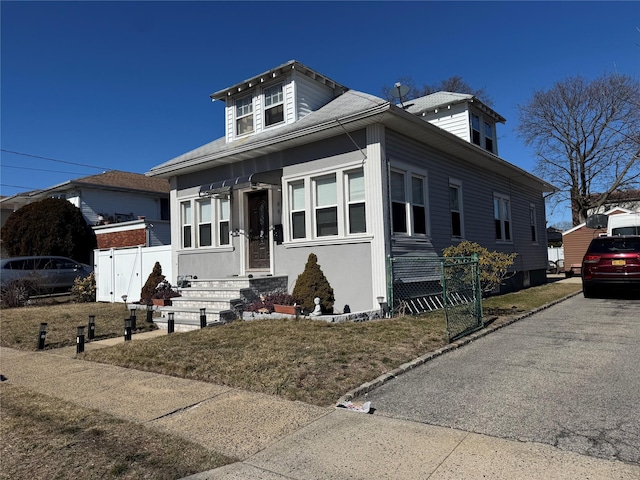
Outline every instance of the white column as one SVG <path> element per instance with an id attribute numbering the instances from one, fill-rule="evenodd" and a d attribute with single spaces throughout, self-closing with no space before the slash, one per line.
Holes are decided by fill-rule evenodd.
<path id="1" fill-rule="evenodd" d="M 388 202 L 387 169 L 385 147 L 385 128 L 381 123 L 367 126 L 367 158 L 364 165 L 365 179 L 366 219 L 368 232 L 373 236 L 371 244 L 372 293 L 371 308 L 378 308 L 377 296 L 383 296 L 387 301 L 386 268 L 386 257 L 390 249 Z"/>

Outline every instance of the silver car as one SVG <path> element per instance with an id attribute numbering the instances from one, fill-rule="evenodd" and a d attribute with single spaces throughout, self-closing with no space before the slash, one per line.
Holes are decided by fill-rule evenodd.
<path id="1" fill-rule="evenodd" d="M 0 261 L 0 285 L 4 288 L 11 282 L 15 280 L 28 280 L 33 281 L 36 287 L 43 290 L 69 290 L 77 277 L 85 278 L 93 272 L 93 266 L 83 264 L 69 258 L 57 256 L 26 256 L 22 257 L 5 258 Z"/>

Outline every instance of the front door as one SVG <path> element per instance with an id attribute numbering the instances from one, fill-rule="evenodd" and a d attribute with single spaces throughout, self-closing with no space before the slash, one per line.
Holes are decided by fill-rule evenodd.
<path id="1" fill-rule="evenodd" d="M 270 268 L 270 254 L 269 223 L 268 190 L 248 194 L 249 224 L 249 269 L 266 269 Z"/>

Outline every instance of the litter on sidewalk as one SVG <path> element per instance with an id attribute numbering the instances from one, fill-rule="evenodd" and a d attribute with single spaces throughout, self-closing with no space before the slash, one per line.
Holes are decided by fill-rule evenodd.
<path id="1" fill-rule="evenodd" d="M 369 413 L 370 411 L 371 403 L 372 402 L 368 401 L 362 404 L 355 404 L 352 402 L 348 401 L 346 402 L 342 402 L 337 405 L 337 407 L 346 409 L 352 411 L 364 413 Z"/>

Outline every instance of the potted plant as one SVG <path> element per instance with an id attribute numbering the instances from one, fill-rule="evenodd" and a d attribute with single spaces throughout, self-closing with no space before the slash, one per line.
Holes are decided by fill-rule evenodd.
<path id="1" fill-rule="evenodd" d="M 154 293 L 151 298 L 153 305 L 160 306 L 168 306 L 172 305 L 171 297 L 172 298 L 181 296 L 180 293 L 174 290 L 169 282 L 164 280 L 157 285 Z"/>
<path id="2" fill-rule="evenodd" d="M 285 292 L 277 292 L 266 295 L 262 295 L 259 300 L 254 301 L 247 309 L 249 311 L 264 313 L 270 313 L 274 312 L 295 315 L 298 307 L 295 304 L 292 296 Z"/>

